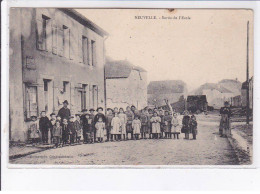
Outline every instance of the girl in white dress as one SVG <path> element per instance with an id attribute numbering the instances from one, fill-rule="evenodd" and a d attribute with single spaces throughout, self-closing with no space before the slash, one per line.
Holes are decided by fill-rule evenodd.
<path id="1" fill-rule="evenodd" d="M 120 130 L 122 123 L 121 125 L 121 121 L 119 117 L 118 116 L 118 112 L 117 114 L 115 111 L 114 116 L 111 122 L 111 128 L 112 126 L 111 133 L 111 140 L 112 142 L 114 137 L 115 140 L 119 140 L 118 139 L 119 134 L 121 134 Z"/>
<path id="2" fill-rule="evenodd" d="M 125 109 L 121 108 L 120 107 L 118 117 L 120 118 L 121 124 L 121 133 L 120 137 L 121 135 L 120 139 L 126 140 L 126 129 L 127 117 L 125 113 L 124 114 L 124 110 Z"/>
<path id="3" fill-rule="evenodd" d="M 101 117 L 99 117 L 98 121 L 95 125 L 96 131 L 96 136 L 98 140 L 98 142 L 103 142 L 104 134 L 105 127 L 105 123 L 103 121 Z"/>
<path id="4" fill-rule="evenodd" d="M 152 130 L 153 138 L 159 139 L 159 135 L 161 132 L 160 126 L 161 120 L 160 116 L 159 118 L 157 111 L 156 113 L 155 111 L 150 121 L 152 124 Z"/>

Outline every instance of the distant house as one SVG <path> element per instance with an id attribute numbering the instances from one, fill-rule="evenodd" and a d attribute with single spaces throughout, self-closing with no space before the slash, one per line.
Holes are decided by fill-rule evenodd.
<path id="1" fill-rule="evenodd" d="M 231 102 L 231 97 L 233 97 L 235 96 L 233 92 L 227 89 L 219 84 L 213 83 L 206 83 L 199 87 L 194 93 L 196 95 L 206 95 L 206 96 L 208 103 L 209 106 L 213 106 L 216 110 L 217 109 L 221 108 L 224 104 L 225 101 Z"/>
<path id="2" fill-rule="evenodd" d="M 147 106 L 147 72 L 143 68 L 136 66 L 125 60 L 121 61 L 111 61 L 106 63 L 105 67 L 106 87 L 106 106 L 110 108 L 117 107 L 123 107 L 124 109 L 128 106 L 135 105 L 139 110 Z"/>
<path id="3" fill-rule="evenodd" d="M 148 95 L 148 105 L 153 106 L 159 107 L 165 105 L 165 99 L 169 99 L 169 103 L 173 103 L 177 102 L 182 98 L 187 96 L 187 87 L 185 83 L 183 81 L 179 80 L 166 80 L 164 81 L 152 81 L 149 83 L 147 91 Z"/>
<path id="4" fill-rule="evenodd" d="M 218 81 L 218 85 L 219 85 L 231 91 L 235 97 L 236 96 L 241 95 L 241 89 L 242 83 L 236 79 L 232 80 L 234 79 L 225 79 L 221 80 L 219 83 Z"/>
<path id="5" fill-rule="evenodd" d="M 187 97 L 187 110 L 193 112 L 193 113 L 197 111 L 206 111 L 207 109 L 208 104 L 207 101 L 206 95 L 191 95 Z"/>
<path id="6" fill-rule="evenodd" d="M 246 107 L 247 101 L 247 83 L 245 82 L 243 82 L 241 90 L 241 101 L 242 107 Z M 251 79 L 249 81 L 249 108 L 252 109 L 253 109 L 253 77 L 251 77 Z"/>

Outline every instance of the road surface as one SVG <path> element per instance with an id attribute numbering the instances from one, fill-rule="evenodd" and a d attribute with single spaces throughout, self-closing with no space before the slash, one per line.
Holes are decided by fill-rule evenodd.
<path id="1" fill-rule="evenodd" d="M 238 160 L 231 146 L 226 138 L 220 138 L 218 135 L 219 115 L 197 115 L 198 125 L 198 135 L 197 140 L 187 140 L 183 139 L 183 133 L 179 140 L 170 139 L 148 140 L 133 140 L 117 142 L 111 142 L 91 144 L 85 144 L 54 149 L 47 150 L 10 161 L 10 163 L 17 164 L 31 164 L 76 165 L 234 165 L 238 164 Z"/>

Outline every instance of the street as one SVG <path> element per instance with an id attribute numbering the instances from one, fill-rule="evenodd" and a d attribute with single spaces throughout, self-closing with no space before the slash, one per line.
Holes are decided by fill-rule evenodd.
<path id="1" fill-rule="evenodd" d="M 238 165 L 238 160 L 234 151 L 226 138 L 220 138 L 218 134 L 219 116 L 211 114 L 213 115 L 197 115 L 198 127 L 198 135 L 197 140 L 184 140 L 182 133 L 179 140 L 170 139 L 148 140 L 143 140 L 135 141 L 133 140 L 117 142 L 110 142 L 91 144 L 85 144 L 47 150 L 10 161 L 13 164 L 33 164 L 74 165 Z"/>

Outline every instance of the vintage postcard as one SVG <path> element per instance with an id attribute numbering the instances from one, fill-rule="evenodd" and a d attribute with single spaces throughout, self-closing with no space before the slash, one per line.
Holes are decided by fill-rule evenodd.
<path id="1" fill-rule="evenodd" d="M 254 12 L 249 9 L 135 9 L 45 8 L 11 7 L 9 18 L 9 164 L 38 166 L 43 165 L 131 166 L 136 167 L 150 165 L 170 166 L 181 165 L 251 165 L 253 161 L 253 91 L 254 87 L 253 58 L 253 22 Z"/>

